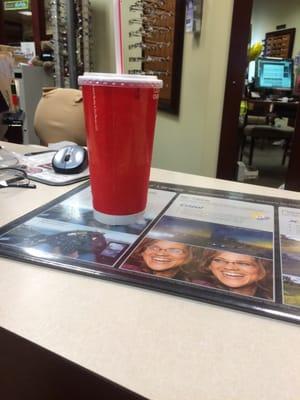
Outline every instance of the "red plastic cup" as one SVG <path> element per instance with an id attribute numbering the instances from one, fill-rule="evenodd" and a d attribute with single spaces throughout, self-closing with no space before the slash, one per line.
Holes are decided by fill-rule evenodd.
<path id="1" fill-rule="evenodd" d="M 146 206 L 154 136 L 159 91 L 162 86 L 162 81 L 152 76 L 86 73 L 77 80 L 82 88 L 89 157 L 89 166 L 94 212 L 95 218 L 103 223 L 112 225 L 133 223 L 144 211 Z"/>

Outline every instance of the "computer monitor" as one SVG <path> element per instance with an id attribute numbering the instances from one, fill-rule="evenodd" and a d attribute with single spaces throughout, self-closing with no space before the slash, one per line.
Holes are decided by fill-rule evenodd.
<path id="1" fill-rule="evenodd" d="M 259 58 L 256 60 L 255 77 L 255 89 L 267 89 L 283 91 L 290 91 L 293 89 L 294 81 L 294 72 L 293 61 L 292 59 L 270 58 Z"/>

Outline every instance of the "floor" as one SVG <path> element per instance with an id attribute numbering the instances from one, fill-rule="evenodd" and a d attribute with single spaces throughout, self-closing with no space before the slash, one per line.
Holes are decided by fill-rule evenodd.
<path id="1" fill-rule="evenodd" d="M 244 181 L 246 183 L 252 184 L 272 187 L 277 188 L 283 184 L 285 180 L 285 175 L 287 170 L 288 160 L 288 156 L 284 166 L 281 165 L 283 153 L 283 148 L 280 146 L 276 146 L 271 143 L 273 142 L 267 142 L 262 145 L 258 144 L 255 147 L 253 160 L 252 167 L 258 169 L 259 173 L 258 178 Z M 248 164 L 249 144 L 245 146 L 243 161 L 246 165 Z"/>

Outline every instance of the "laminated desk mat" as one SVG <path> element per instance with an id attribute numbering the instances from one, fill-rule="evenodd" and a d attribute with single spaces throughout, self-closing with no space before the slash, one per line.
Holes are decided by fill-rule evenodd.
<path id="1" fill-rule="evenodd" d="M 53 186 L 62 186 L 71 184 L 85 180 L 89 179 L 89 168 L 86 169 L 80 173 L 76 174 L 59 174 L 54 171 L 52 165 L 52 159 L 55 152 L 50 151 L 48 152 L 32 153 L 32 155 L 24 156 L 17 154 L 18 166 L 24 168 L 28 176 L 31 180 Z"/>
<path id="2" fill-rule="evenodd" d="M 235 309 L 300 324 L 300 201 L 291 200 L 154 182 L 150 182 L 147 207 L 143 216 L 133 224 L 120 226 L 104 225 L 93 218 L 90 185 L 86 183 L 38 209 L 1 228 L 0 233 L 0 255 L 44 266 L 139 286 Z"/>

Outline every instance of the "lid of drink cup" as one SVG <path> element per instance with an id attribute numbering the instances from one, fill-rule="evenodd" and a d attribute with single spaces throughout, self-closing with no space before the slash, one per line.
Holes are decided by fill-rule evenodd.
<path id="1" fill-rule="evenodd" d="M 96 85 L 125 85 L 129 84 L 130 85 L 143 85 L 150 86 L 158 88 L 162 88 L 163 85 L 163 81 L 158 79 L 156 76 L 150 75 L 140 75 L 126 74 L 104 73 L 97 73 L 85 72 L 84 75 L 78 77 L 78 84 L 82 86 L 83 85 L 87 85 L 91 84 Z"/>

